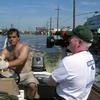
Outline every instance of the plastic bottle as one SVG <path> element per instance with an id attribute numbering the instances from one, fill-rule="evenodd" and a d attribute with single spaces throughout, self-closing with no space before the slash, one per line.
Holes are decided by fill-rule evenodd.
<path id="1" fill-rule="evenodd" d="M 24 90 L 19 90 L 21 96 L 23 100 L 24 100 Z"/>

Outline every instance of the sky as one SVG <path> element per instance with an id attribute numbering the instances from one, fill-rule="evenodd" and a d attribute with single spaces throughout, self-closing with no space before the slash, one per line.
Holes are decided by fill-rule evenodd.
<path id="1" fill-rule="evenodd" d="M 73 0 L 0 0 L 0 28 L 10 28 L 12 26 L 19 29 L 20 30 L 35 30 L 36 27 L 50 27 L 50 17 L 52 20 L 52 28 L 56 28 L 57 26 L 57 7 L 59 7 L 59 28 L 66 26 L 67 28 L 68 26 L 72 27 L 73 9 Z M 76 2 L 76 26 L 80 24 L 83 24 L 86 20 L 88 18 L 94 15 L 95 13 L 93 12 L 98 11 L 100 11 L 100 0 L 75 0 Z"/>

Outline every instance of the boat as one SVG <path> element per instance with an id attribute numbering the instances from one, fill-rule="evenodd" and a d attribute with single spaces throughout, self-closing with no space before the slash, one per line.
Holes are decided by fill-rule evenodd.
<path id="1" fill-rule="evenodd" d="M 32 64 L 33 75 L 37 78 L 39 82 L 38 87 L 38 93 L 40 97 L 40 99 L 39 100 L 43 99 L 44 100 L 57 100 L 56 97 L 56 90 L 55 92 L 56 87 L 52 86 L 48 86 L 46 82 L 46 81 L 51 74 L 52 73 L 47 72 L 44 66 L 43 59 L 43 57 L 37 56 L 39 57 L 34 57 Z M 20 100 L 18 97 L 20 98 L 20 94 L 19 94 L 22 89 L 24 91 L 24 95 L 26 94 L 25 93 L 25 86 L 23 86 L 17 83 L 20 82 L 17 80 L 21 80 L 18 78 L 20 78 L 16 72 L 16 75 L 12 77 L 8 77 L 4 78 L 6 77 L 0 79 L 0 98 L 6 98 L 4 99 L 0 99 L 0 100 Z M 88 100 L 100 100 L 100 84 L 99 82 L 99 86 L 96 84 L 93 85 L 92 90 L 89 96 Z M 39 64 L 36 59 L 38 58 L 39 59 L 38 62 L 39 60 Z M 26 100 L 25 97 L 25 96 L 24 97 L 22 100 Z M 9 98 L 11 99 L 7 99 L 7 95 Z M 9 71 L 12 73 L 13 73 L 13 71 Z M 14 78 L 15 76 L 16 80 Z M 37 97 L 34 98 L 37 99 Z M 35 67 L 34 65 L 35 62 Z M 6 86 L 7 84 L 7 88 Z"/>
<path id="2" fill-rule="evenodd" d="M 6 70 L 0 71 L 0 92 L 1 90 L 0 94 L 0 98 L 2 98 L 2 100 L 19 100 L 21 99 L 17 99 L 20 98 L 20 91 L 23 90 L 25 95 L 26 88 L 26 87 L 20 84 L 19 85 L 20 80 L 20 76 L 12 69 L 13 70 Z M 39 81 L 38 88 L 38 92 L 40 99 L 51 99 L 55 98 L 55 87 L 53 86 L 49 86 L 47 85 L 46 80 L 48 79 L 51 74 L 52 73 L 47 72 L 44 66 L 44 64 L 43 57 L 37 56 L 35 57 L 33 57 L 32 64 L 32 68 L 33 74 L 37 79 Z M 26 100 L 24 95 L 24 98 L 20 100 L 25 100 Z M 38 61 L 36 60 L 37 58 L 38 60 Z M 37 99 L 37 97 L 34 98 Z M 48 89 L 48 93 L 47 91 Z"/>
<path id="3" fill-rule="evenodd" d="M 22 100 L 26 100 L 25 97 L 26 95 L 25 88 L 26 90 L 25 86 L 23 86 L 19 84 L 20 78 L 19 74 L 18 74 L 12 70 L 6 70 L 4 71 L 0 70 L 0 78 L 1 76 L 0 80 L 0 100 L 18 100 L 22 97 L 24 99 L 21 99 Z M 48 86 L 46 82 L 46 81 L 51 74 L 51 73 L 47 71 L 45 65 L 44 61 L 44 57 L 39 55 L 37 56 L 33 56 L 32 63 L 32 68 L 33 74 L 37 79 L 39 81 L 38 88 L 38 93 L 40 97 L 40 100 L 42 99 L 45 100 L 51 99 L 52 100 L 57 100 L 56 93 L 56 87 L 54 86 Z M 92 88 L 92 90 L 89 96 L 88 100 L 100 100 L 100 76 L 99 78 L 97 74 L 97 77 L 95 77 L 99 79 L 99 81 L 97 82 L 95 82 Z M 94 56 L 96 62 L 96 66 L 99 67 L 100 57 L 97 55 Z M 5 74 L 6 71 L 10 73 Z M 3 74 L 1 75 L 1 73 L 5 73 Z M 23 93 L 20 92 L 24 91 L 23 92 Z M 37 97 L 34 98 L 37 99 Z M 52 47 L 51 45 L 50 48 Z M 14 73 L 16 74 L 13 74 Z"/>

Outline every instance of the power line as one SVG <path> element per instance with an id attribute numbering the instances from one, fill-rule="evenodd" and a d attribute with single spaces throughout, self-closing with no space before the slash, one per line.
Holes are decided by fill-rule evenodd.
<path id="1" fill-rule="evenodd" d="M 76 15 L 74 16 L 78 16 L 85 15 L 95 13 L 96 14 L 100 12 L 100 11 L 91 11 L 93 12 L 88 12 Z"/>

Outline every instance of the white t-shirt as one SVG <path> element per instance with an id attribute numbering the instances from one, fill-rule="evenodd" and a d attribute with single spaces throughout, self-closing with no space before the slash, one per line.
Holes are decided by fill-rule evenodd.
<path id="1" fill-rule="evenodd" d="M 52 73 L 52 78 L 58 83 L 57 88 L 57 94 L 67 100 L 87 100 L 88 97 L 95 78 L 95 63 L 93 57 L 90 52 L 86 51 L 82 51 L 84 52 L 81 52 L 74 54 L 70 56 L 68 56 L 63 59 L 62 60 L 59 65 Z"/>

